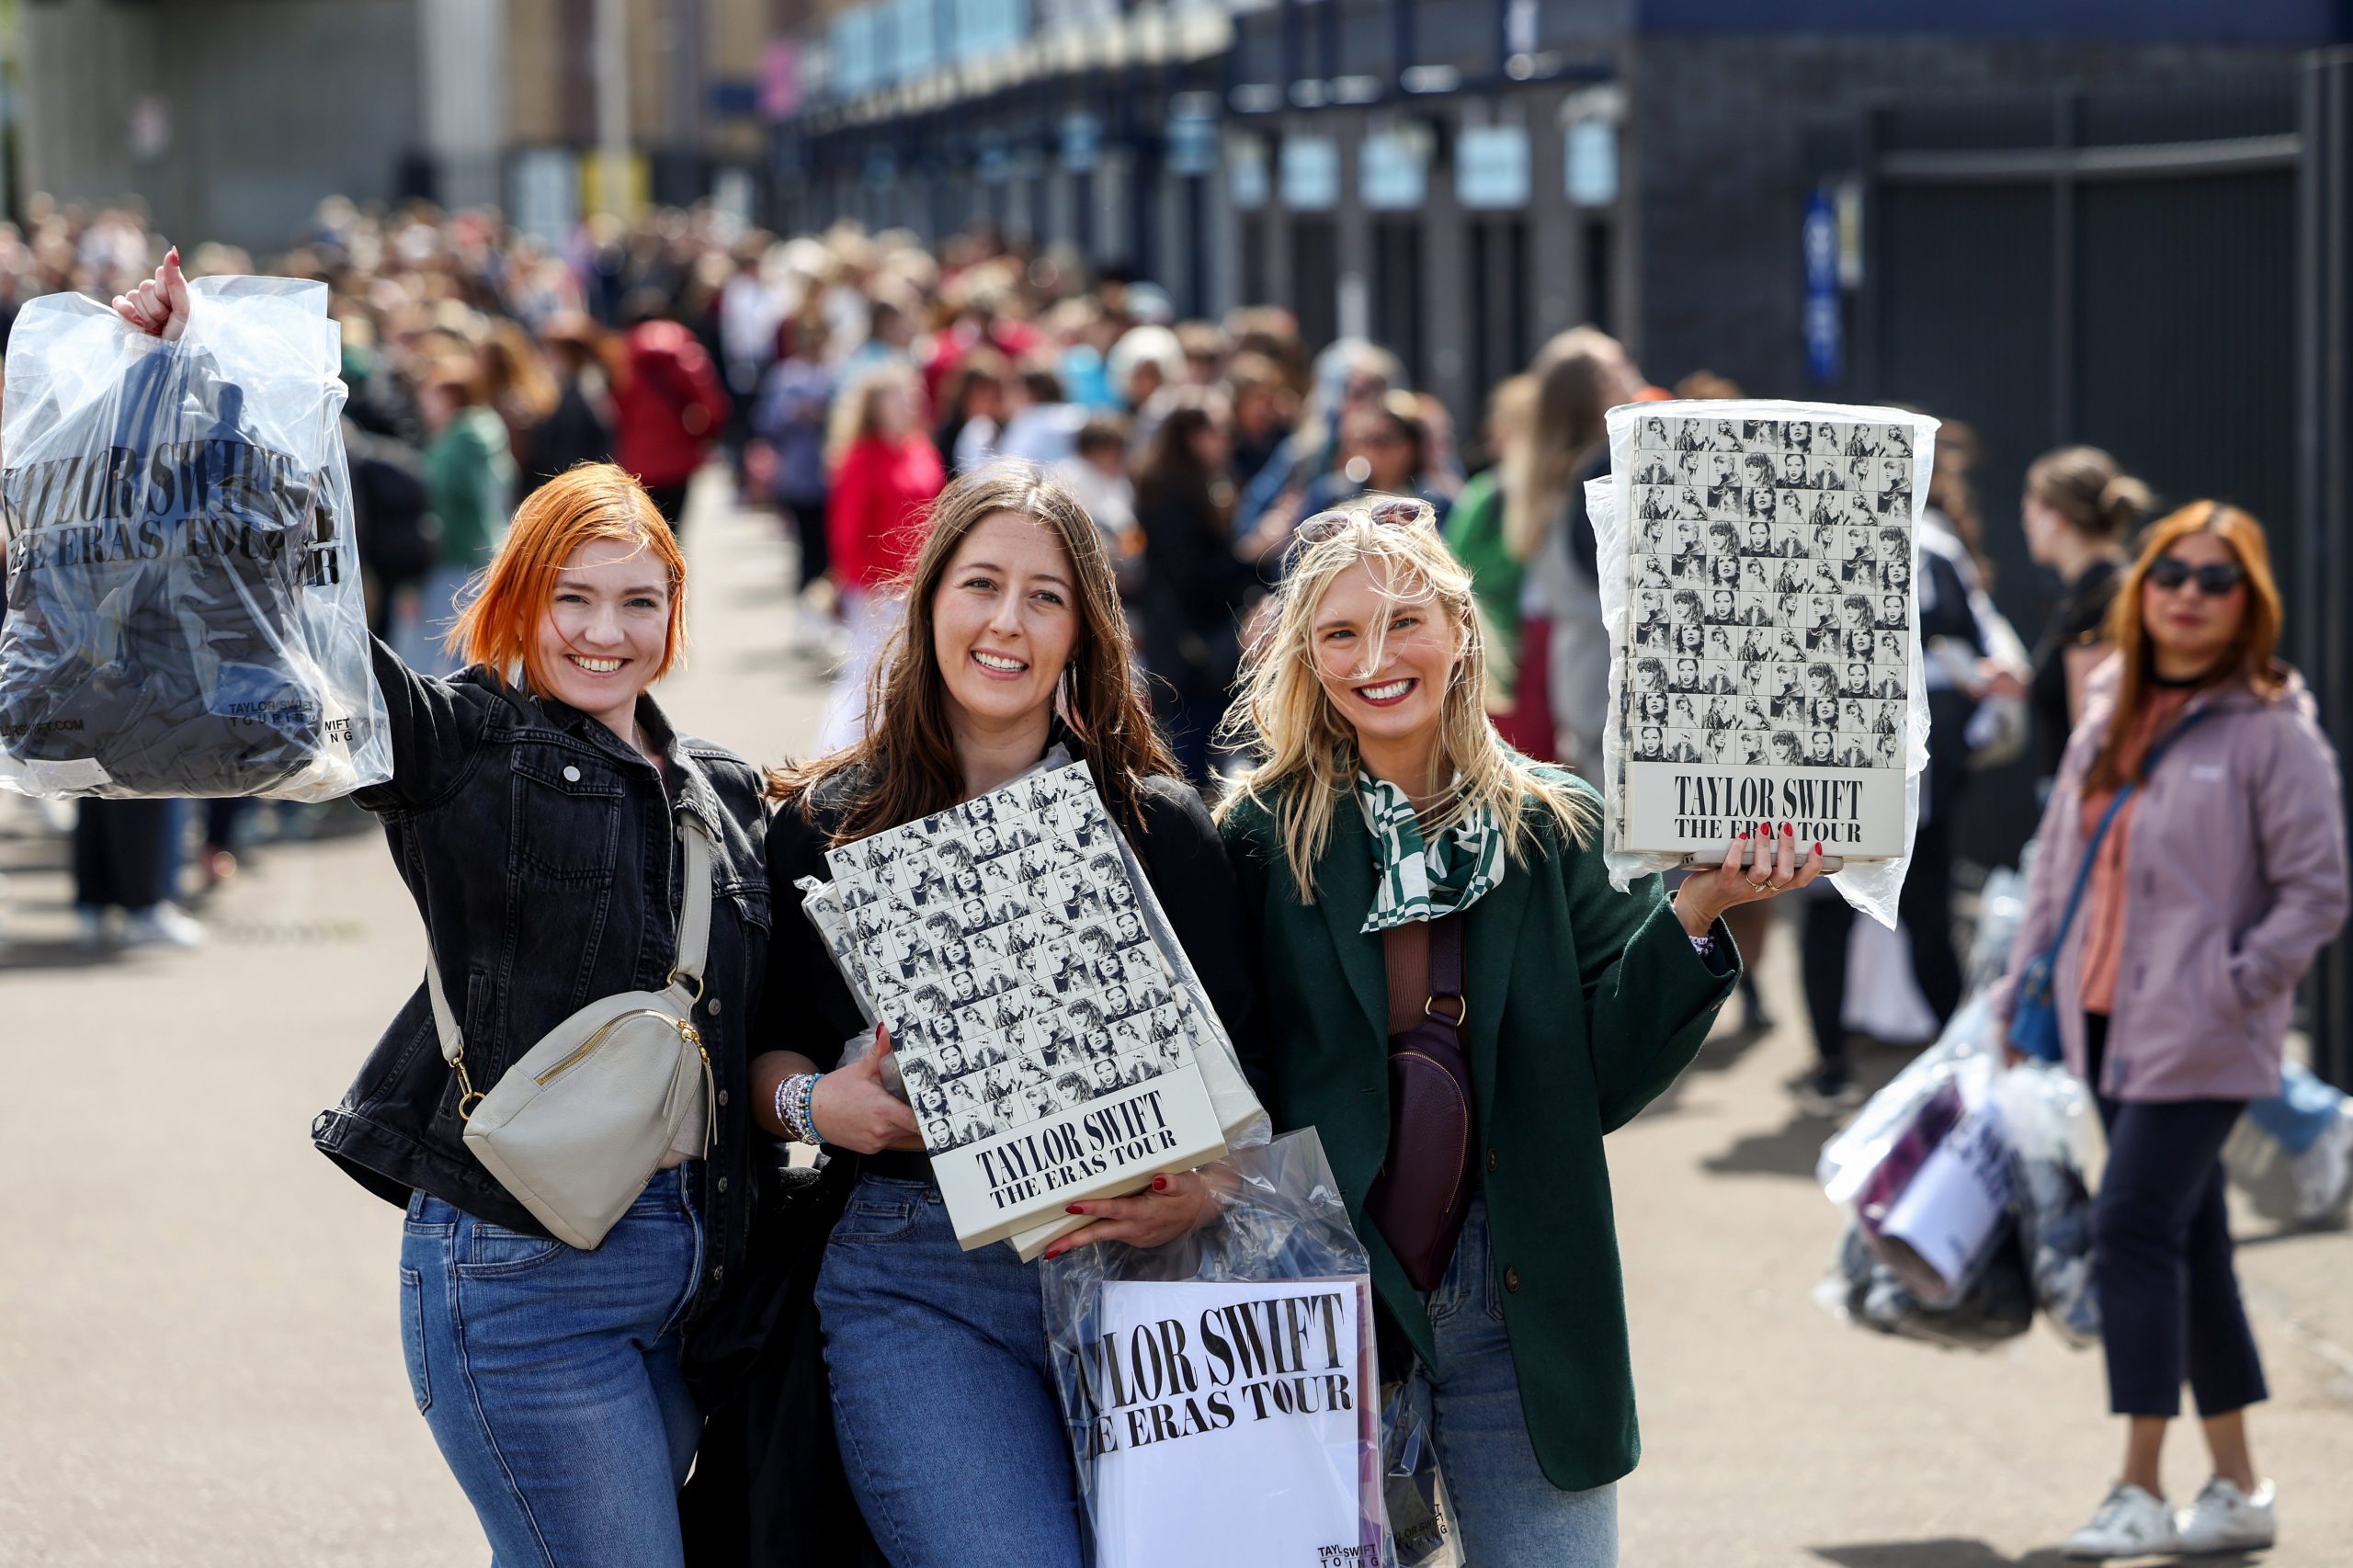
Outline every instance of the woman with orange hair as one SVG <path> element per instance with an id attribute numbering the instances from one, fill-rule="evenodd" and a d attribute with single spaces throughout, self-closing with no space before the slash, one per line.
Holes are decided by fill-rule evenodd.
<path id="1" fill-rule="evenodd" d="M 449 680 L 417 674 L 379 642 L 373 658 L 391 730 L 394 777 L 354 798 L 379 817 L 425 924 L 433 978 L 412 992 L 342 1101 L 313 1121 L 314 1143 L 371 1192 L 406 1208 L 399 1271 L 402 1335 L 414 1396 L 501 1563 L 656 1567 L 684 1561 L 676 1496 L 696 1449 L 701 1420 L 680 1369 L 680 1340 L 745 1256 L 752 1195 L 745 1031 L 759 1000 L 769 925 L 759 777 L 737 756 L 676 732 L 646 690 L 683 652 L 685 567 L 675 536 L 643 487 L 617 466 L 582 465 L 553 478 L 524 502 L 496 555 L 475 579 L 450 642 L 468 666 Z M 675 1148 L 595 1251 L 560 1242 L 476 1160 L 462 1140 L 466 1113 L 538 1040 L 587 1004 L 693 971 L 686 835 L 710 840 L 710 915 L 694 1020 L 712 1063 L 715 1104 L 694 1108 L 692 1148 Z M 190 306 L 176 264 L 115 305 L 132 326 L 176 338 Z M 431 994 L 438 982 L 462 1042 L 465 1080 L 446 1062 Z"/>
<path id="2" fill-rule="evenodd" d="M 2249 514 L 2223 504 L 2200 500 L 2159 521 L 2119 586 L 2108 629 L 2117 652 L 2086 679 L 2084 708 L 2049 799 L 2010 971 L 1993 1000 L 2006 1028 L 2026 965 L 2057 945 L 2050 990 L 2067 1066 L 2095 1090 L 2110 1151 L 2094 1212 L 2094 1264 L 2113 1413 L 2129 1420 L 2123 1471 L 2092 1521 L 2068 1541 L 2069 1556 L 2097 1558 L 2268 1546 L 2275 1537 L 2273 1487 L 2255 1471 L 2243 1414 L 2267 1389 L 2234 1271 L 2220 1149 L 2247 1104 L 2279 1092 L 2282 1046 L 2298 980 L 2344 922 L 2348 899 L 2338 764 L 2299 676 L 2274 658 L 2282 617 L 2263 530 Z M 2186 1380 L 2196 1398 L 2215 1473 L 2188 1509 L 2172 1513 L 2162 1501 L 2159 1450 Z"/>

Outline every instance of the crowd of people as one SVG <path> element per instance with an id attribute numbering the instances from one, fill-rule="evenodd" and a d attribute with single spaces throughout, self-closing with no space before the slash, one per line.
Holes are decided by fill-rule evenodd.
<path id="1" fill-rule="evenodd" d="M 835 816 L 920 748 L 879 744 L 891 698 L 931 678 L 970 714 L 1014 701 L 1130 737 L 1116 776 L 1230 788 L 1227 847 L 1253 849 L 1241 891 L 1291 919 L 1280 888 L 1313 886 L 1326 838 L 1295 836 L 1294 800 L 1347 789 L 1300 760 L 1336 738 L 1285 731 L 1303 700 L 1267 672 L 1325 658 L 1287 618 L 1402 572 L 1477 629 L 1477 691 L 1408 735 L 1381 704 L 1340 708 L 1356 753 L 1414 820 L 1442 759 L 1517 844 L 1518 801 L 1541 801 L 1547 846 L 1586 836 L 1590 806 L 1531 763 L 1599 777 L 1611 658 L 1583 483 L 1609 471 L 1604 413 L 1630 401 L 1743 395 L 1704 370 L 1662 389 L 1597 328 L 1563 332 L 1492 393 L 1469 438 L 1383 347 L 1347 339 L 1311 352 L 1289 312 L 1261 306 L 1187 321 L 1161 289 L 975 233 L 928 249 L 905 233 L 776 237 L 706 210 L 597 222 L 551 248 L 478 213 L 368 212 L 335 201 L 268 270 L 324 280 L 343 333 L 347 437 L 371 630 L 422 680 L 455 675 L 482 643 L 449 640 L 528 498 L 608 462 L 636 480 L 671 537 L 688 529 L 688 483 L 716 464 L 743 506 L 773 512 L 795 542 L 793 640 L 836 665 L 816 765 L 771 787 Z M 2086 1023 L 2066 1035 L 2070 1062 L 2095 1085 L 2127 1176 L 2102 1192 L 2103 1267 L 2141 1311 L 2110 1314 L 2110 1384 L 2133 1433 L 2124 1479 L 2085 1540 L 2121 1545 L 2268 1528 L 2269 1506 L 2237 1414 L 2265 1391 L 2229 1267 L 2221 1142 L 2245 1111 L 2292 1153 L 2307 1213 L 2338 1208 L 2353 1168 L 2353 1120 L 2341 1096 L 2278 1057 L 2294 981 L 2344 916 L 2334 764 L 2299 682 L 2273 665 L 2279 613 L 2259 524 L 2234 509 L 2198 501 L 2141 535 L 2158 502 L 2106 452 L 2070 447 L 2033 464 L 2018 510 L 2031 558 L 2061 579 L 2058 606 L 2029 644 L 1995 609 L 1970 431 L 1948 419 L 1938 434 L 1915 585 L 1933 731 L 1900 915 L 1913 983 L 1939 1027 L 1963 1001 L 1955 924 L 1972 776 L 2029 751 L 2049 808 L 2020 953 L 2065 937 Z M 992 515 L 973 495 L 1092 529 L 1055 548 L 1085 577 L 1097 558 L 1118 637 L 1087 621 L 1036 663 L 1017 618 L 966 627 L 1004 690 L 882 657 L 908 614 L 942 637 L 929 597 L 971 551 L 929 524 L 936 506 L 977 538 Z M 1778 878 L 1688 882 L 1689 896 L 1627 915 L 1613 952 L 1696 945 L 1703 962 L 1666 979 L 1670 955 L 1643 958 L 1663 1006 L 1591 1131 L 1623 1120 L 1690 1056 L 1717 1001 L 1737 985 L 1751 1029 L 1768 1026 L 1751 975 L 1777 924 L 1757 891 L 1807 883 L 1814 864 L 1783 847 Z M 203 940 L 182 899 L 235 873 L 244 803 L 206 802 L 200 835 L 166 801 L 83 802 L 73 860 L 82 939 L 96 950 Z M 2200 734 L 2202 777 L 2245 794 L 2249 840 L 2198 885 L 2250 941 L 2214 960 L 2188 931 L 2158 937 L 2141 869 L 2160 863 L 2196 881 L 2221 849 L 2157 792 L 2104 840 L 2091 821 L 2145 778 L 2155 736 L 2203 704 L 2233 716 Z M 0 322 L 40 292 L 134 290 L 156 260 L 157 241 L 135 212 L 40 209 L 0 238 Z M 1825 890 L 1791 900 L 1816 1063 L 1794 1089 L 1802 1112 L 1834 1118 L 1862 1098 L 1849 1051 L 1851 910 Z M 1603 1491 L 1631 1458 L 1574 1423 L 1545 1429 L 1489 1540 L 1551 1544 L 1602 1539 L 1611 1503 L 1540 1501 L 1562 1472 Z M 2155 1448 L 2186 1379 L 2198 1392 L 2221 1486 L 2177 1521 L 2156 1502 Z M 836 1085 L 801 1112 L 859 1119 L 853 1148 L 904 1136 L 868 1085 L 797 1051 L 736 1063 L 769 1089 L 805 1077 Z M 1302 1035 L 1352 1012 L 1347 998 L 1271 979 L 1267 1000 Z M 1404 498 L 1446 548 L 1421 557 L 1381 539 L 1369 497 Z M 954 1546 L 959 1527 L 861 1494 L 870 1518 Z M 2182 973 L 2200 979 L 2201 1032 L 2154 1022 Z M 2081 928 L 2050 917 L 2080 856 L 2093 892 Z M 1476 1248 L 1520 1193 L 1517 1168 L 1482 1196 Z M 1623 1381 L 1622 1327 L 1597 1320 L 1596 1376 Z M 254 258 L 211 245 L 189 251 L 191 273 L 255 270 Z M 1295 1105 L 1328 1093 L 1280 1059 L 1264 1067 Z M 849 1211 L 907 1202 L 878 1163 Z M 707 1200 L 685 1176 L 657 1185 L 669 1219 Z M 2153 993 L 2125 935 L 2167 947 Z M 854 1315 L 881 1283 L 820 1284 Z M 981 786 L 1001 760 L 970 749 L 951 765 Z M 949 1248 L 921 1261 L 934 1285 L 961 1265 Z M 1033 499 L 1040 470 L 1080 511 Z M 470 1222 L 438 1196 L 424 1199 L 434 1224 Z M 1720 915 L 1743 963 L 1710 948 Z M 1121 671 L 1087 669 L 1104 649 L 1126 649 Z M 1607 1203 L 1576 1221 L 1607 1240 Z M 1327 551 L 1336 514 L 1355 549 Z M 1430 653 L 1442 692 L 1457 665 Z"/>

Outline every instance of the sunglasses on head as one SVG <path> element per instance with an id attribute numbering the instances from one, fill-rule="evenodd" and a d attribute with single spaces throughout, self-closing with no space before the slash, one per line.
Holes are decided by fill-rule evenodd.
<path id="1" fill-rule="evenodd" d="M 2201 595 L 2213 597 L 2224 597 L 2243 582 L 2245 574 L 2243 567 L 2235 562 L 2213 562 L 2193 567 L 2187 562 L 2168 555 L 2160 557 L 2148 568 L 2147 580 L 2161 590 L 2173 591 L 2194 580 Z"/>
<path id="2" fill-rule="evenodd" d="M 1404 527 L 1436 526 L 1436 512 L 1427 503 L 1411 497 L 1394 497 L 1377 502 L 1368 508 L 1332 509 L 1316 513 L 1296 525 L 1290 546 L 1295 553 L 1342 535 L 1358 525 Z"/>

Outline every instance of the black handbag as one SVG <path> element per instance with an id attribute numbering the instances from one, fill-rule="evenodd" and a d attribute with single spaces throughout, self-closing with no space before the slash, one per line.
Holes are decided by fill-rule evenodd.
<path id="1" fill-rule="evenodd" d="M 1460 1032 L 1468 1010 L 1462 991 L 1463 944 L 1461 915 L 1449 915 L 1428 922 L 1428 992 L 1421 1017 L 1405 1031 L 1391 1036 L 1389 1046 L 1391 1129 L 1384 1164 L 1364 1207 L 1416 1290 L 1430 1291 L 1442 1281 L 1467 1217 L 1473 1177 L 1473 1090 Z M 1402 938 L 1398 927 L 1384 933 L 1384 949 L 1392 952 Z"/>

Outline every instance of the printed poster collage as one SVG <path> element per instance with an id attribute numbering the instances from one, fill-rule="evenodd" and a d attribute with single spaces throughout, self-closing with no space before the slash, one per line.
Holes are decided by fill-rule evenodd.
<path id="1" fill-rule="evenodd" d="M 1051 769 L 946 812 L 830 851 L 844 934 L 878 1010 L 892 1025 L 895 1057 L 927 1146 L 935 1154 L 984 1141 L 1192 1063 L 1195 1046 L 1184 988 L 1173 985 L 1143 917 L 1103 807 L 1083 766 Z"/>
<path id="2" fill-rule="evenodd" d="M 1637 423 L 1630 531 L 1631 625 L 1619 689 L 1628 762 L 1848 769 L 1903 769 L 1912 587 L 1914 429 L 1902 424 L 1649 415 Z"/>

